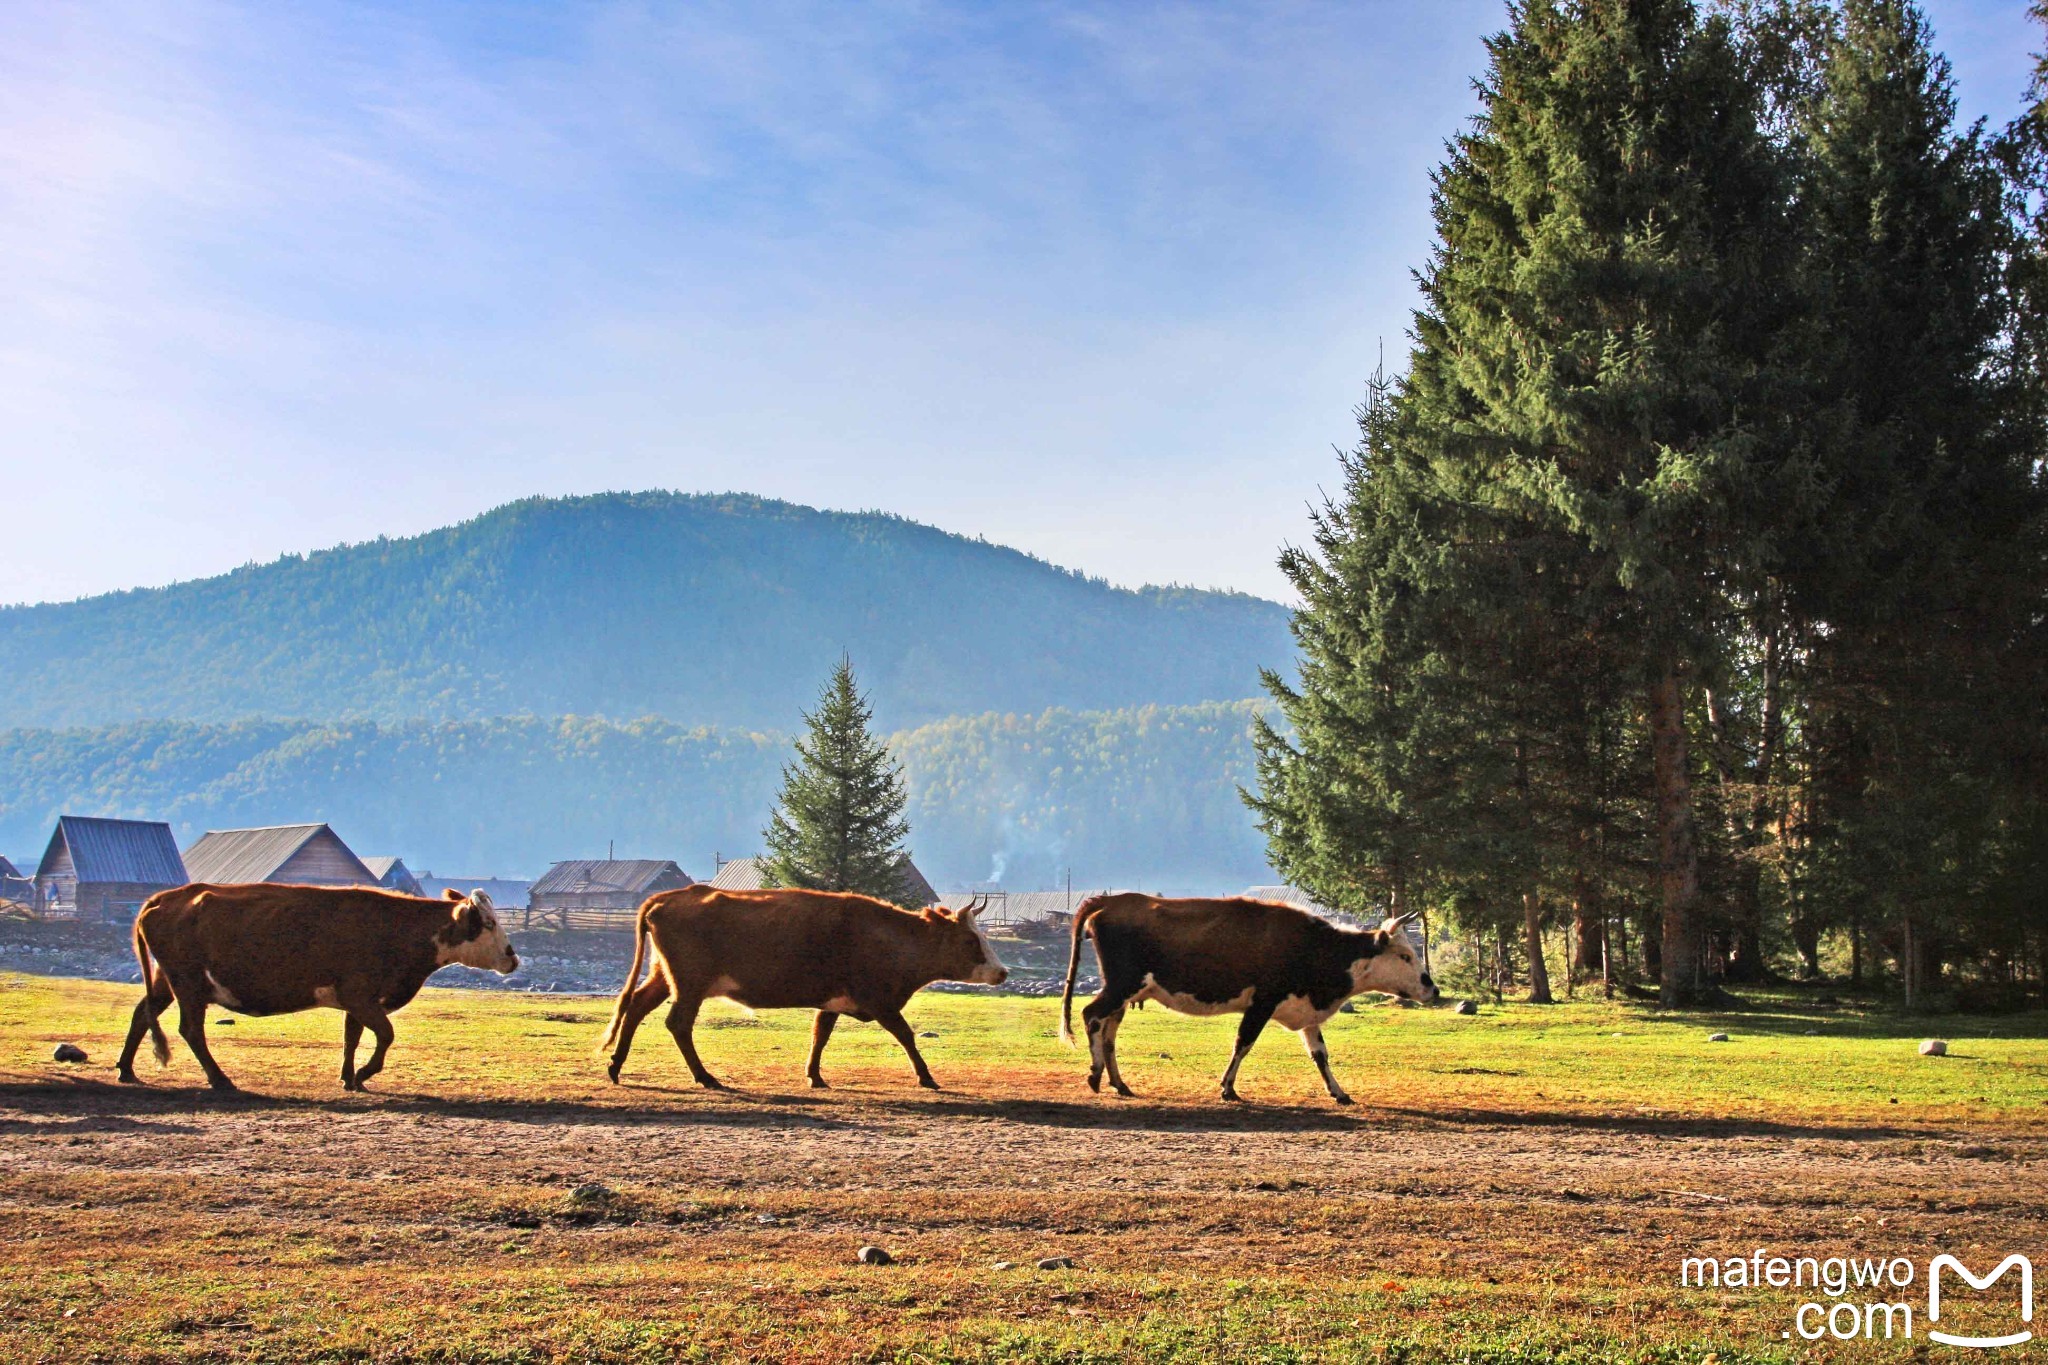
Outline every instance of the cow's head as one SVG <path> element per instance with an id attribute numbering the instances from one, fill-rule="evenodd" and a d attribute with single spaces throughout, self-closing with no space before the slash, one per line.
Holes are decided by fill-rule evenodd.
<path id="1" fill-rule="evenodd" d="M 983 899 L 972 902 L 957 912 L 932 907 L 924 912 L 925 919 L 934 926 L 940 938 L 942 978 L 989 985 L 1000 985 L 1007 979 L 1008 971 L 998 959 L 977 917 L 987 902 Z"/>
<path id="2" fill-rule="evenodd" d="M 1415 914 L 1405 914 L 1385 921 L 1378 929 L 1364 932 L 1374 951 L 1352 965 L 1356 990 L 1381 992 L 1424 1003 L 1433 1003 L 1438 997 L 1438 991 L 1430 975 L 1422 966 L 1405 930 L 1407 924 L 1415 918 Z"/>
<path id="3" fill-rule="evenodd" d="M 479 888 L 466 896 L 450 887 L 443 894 L 450 907 L 450 921 L 436 937 L 441 947 L 441 965 L 456 964 L 508 974 L 518 970 L 519 963 L 490 897 Z"/>

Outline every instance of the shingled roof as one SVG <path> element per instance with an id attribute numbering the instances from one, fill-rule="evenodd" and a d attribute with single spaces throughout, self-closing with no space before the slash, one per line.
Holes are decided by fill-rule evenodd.
<path id="1" fill-rule="evenodd" d="M 168 823 L 61 815 L 38 871 L 39 876 L 49 869 L 60 845 L 69 849 L 76 882 L 179 887 L 190 880 Z"/>
<path id="2" fill-rule="evenodd" d="M 644 894 L 653 883 L 669 874 L 690 880 L 673 860 L 613 860 L 589 859 L 557 862 L 531 886 L 533 896 L 618 892 L 631 895 Z"/>
<path id="3" fill-rule="evenodd" d="M 334 839 L 353 866 L 356 881 L 363 885 L 375 885 L 377 880 L 325 823 L 306 824 L 208 832 L 183 855 L 192 881 L 222 884 L 259 883 L 271 879 L 301 848 L 323 833 Z"/>
<path id="4" fill-rule="evenodd" d="M 756 890 L 764 888 L 765 859 L 749 857 L 730 860 L 723 864 L 709 884 L 715 888 L 727 890 Z M 919 907 L 940 903 L 941 898 L 913 862 L 906 862 L 906 884 L 904 898 L 906 903 Z"/>

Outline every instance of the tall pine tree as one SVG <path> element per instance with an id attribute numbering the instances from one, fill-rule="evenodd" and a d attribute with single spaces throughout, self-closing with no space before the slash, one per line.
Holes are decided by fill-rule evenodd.
<path id="1" fill-rule="evenodd" d="M 842 659 L 822 692 L 817 709 L 805 714 L 806 734 L 796 740 L 797 762 L 785 766 L 779 803 L 765 832 L 767 881 L 772 885 L 861 893 L 900 903 L 905 896 L 909 856 L 902 844 L 909 830 L 903 815 L 907 797 L 901 769 L 870 731 L 871 710 L 857 687 L 850 660 Z"/>

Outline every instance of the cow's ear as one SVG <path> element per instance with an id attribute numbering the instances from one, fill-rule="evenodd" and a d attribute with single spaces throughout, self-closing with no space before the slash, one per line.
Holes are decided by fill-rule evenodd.
<path id="1" fill-rule="evenodd" d="M 459 903 L 465 899 L 464 894 L 452 886 L 444 889 L 442 897 L 445 901 Z"/>
<path id="2" fill-rule="evenodd" d="M 481 935 L 483 928 L 482 912 L 474 902 L 467 898 L 456 898 L 451 911 L 451 919 L 463 940 L 473 939 Z"/>

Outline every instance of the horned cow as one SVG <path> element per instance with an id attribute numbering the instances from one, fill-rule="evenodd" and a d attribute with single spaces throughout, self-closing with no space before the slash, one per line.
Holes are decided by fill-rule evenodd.
<path id="1" fill-rule="evenodd" d="M 342 1082 L 353 1091 L 381 1070 L 394 1036 L 389 1014 L 409 1002 L 432 972 L 451 963 L 511 974 L 519 965 L 489 895 L 448 890 L 440 901 L 369 888 L 255 884 L 195 884 L 156 893 L 145 902 L 134 925 L 134 948 L 145 988 L 119 1061 L 119 1080 L 139 1084 L 132 1062 L 147 1031 L 159 1062 L 168 1063 L 169 1047 L 157 1017 L 176 999 L 180 1012 L 179 1030 L 216 1091 L 237 1088 L 212 1057 L 205 1035 L 205 1013 L 210 1004 L 253 1017 L 328 1007 L 345 1011 Z M 372 1033 L 376 1048 L 360 1071 L 353 1062 L 363 1030 Z"/>
<path id="2" fill-rule="evenodd" d="M 1245 899 L 1164 899 L 1132 892 L 1090 898 L 1076 910 L 1062 1000 L 1061 1037 L 1072 1046 L 1072 1000 L 1084 933 L 1093 941 L 1102 977 L 1101 991 L 1083 1010 L 1091 1057 L 1088 1085 L 1098 1091 L 1105 1072 L 1118 1095 L 1131 1096 L 1118 1067 L 1115 1041 L 1128 1006 L 1150 1000 L 1191 1015 L 1241 1014 L 1235 1050 L 1221 1081 L 1221 1098 L 1237 1100 L 1235 1081 L 1240 1065 L 1269 1019 L 1299 1032 L 1332 1098 L 1341 1105 L 1352 1101 L 1331 1073 L 1321 1027 L 1349 997 L 1364 991 L 1380 991 L 1428 1003 L 1438 994 L 1402 931 L 1410 916 L 1397 917 L 1372 930 L 1348 930 L 1285 903 Z"/>
<path id="3" fill-rule="evenodd" d="M 598 1052 L 610 1051 L 609 1078 L 617 1082 L 640 1021 L 663 1001 L 671 1002 L 666 1022 L 696 1082 L 709 1089 L 724 1088 L 705 1068 L 694 1046 L 693 1026 L 703 1000 L 721 995 L 750 1008 L 808 1008 L 817 1010 L 807 1074 L 813 1088 L 825 1088 L 819 1058 L 841 1014 L 880 1024 L 906 1051 L 922 1086 L 938 1089 L 901 1010 L 916 991 L 939 979 L 999 985 L 1008 977 L 977 921 L 978 904 L 955 913 L 931 907 L 918 914 L 858 894 L 791 889 L 727 891 L 700 884 L 651 896 L 639 910 L 633 963 Z M 654 951 L 654 967 L 644 982 L 639 979 L 650 941 Z"/>

